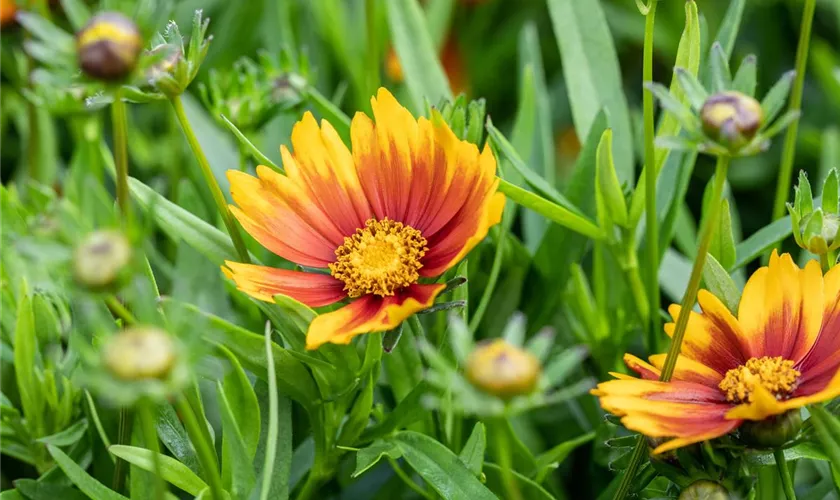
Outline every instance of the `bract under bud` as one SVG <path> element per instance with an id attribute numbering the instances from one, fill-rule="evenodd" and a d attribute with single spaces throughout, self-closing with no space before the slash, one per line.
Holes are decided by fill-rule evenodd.
<path id="1" fill-rule="evenodd" d="M 74 277 L 78 283 L 92 290 L 102 290 L 118 284 L 130 262 L 132 254 L 130 243 L 124 235 L 116 231 L 103 230 L 90 233 L 75 250 L 73 262 Z"/>
<path id="2" fill-rule="evenodd" d="M 126 329 L 118 333 L 107 342 L 103 350 L 104 363 L 109 372 L 118 378 L 130 381 L 137 381 L 147 379 L 165 379 L 174 366 L 176 359 L 175 345 L 168 333 L 156 327 L 144 326 L 139 326 Z"/>
<path id="3" fill-rule="evenodd" d="M 764 117 L 760 103 L 750 96 L 734 91 L 726 91 L 711 96 L 706 100 L 701 110 L 701 116 L 704 132 L 717 142 L 729 148 L 737 150 L 746 145 L 757 133 L 763 123 Z"/>
<path id="4" fill-rule="evenodd" d="M 119 13 L 113 12 L 102 12 L 92 17 L 88 23 L 77 33 L 76 40 L 77 50 L 80 67 L 88 75 L 99 80 L 110 81 L 119 81 L 128 76 L 136 67 L 142 48 L 143 42 L 141 34 L 136 24 L 129 18 Z"/>
<path id="5" fill-rule="evenodd" d="M 680 494 L 677 500 L 728 500 L 730 497 L 728 490 L 720 484 L 707 480 L 699 480 L 684 488 Z"/>
<path id="6" fill-rule="evenodd" d="M 761 448 L 777 448 L 785 444 L 797 436 L 802 426 L 802 420 L 799 408 L 789 411 L 783 414 L 774 416 L 760 421 L 746 421 L 739 429 L 741 439 L 749 445 Z"/>
<path id="7" fill-rule="evenodd" d="M 469 356 L 466 363 L 466 376 L 472 384 L 487 393 L 506 399 L 530 393 L 536 388 L 541 374 L 541 368 L 538 359 L 528 352 L 513 346 L 500 338 L 478 346 Z"/>

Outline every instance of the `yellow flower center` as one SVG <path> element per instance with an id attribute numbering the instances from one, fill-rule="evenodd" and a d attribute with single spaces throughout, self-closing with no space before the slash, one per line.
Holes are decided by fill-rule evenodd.
<path id="1" fill-rule="evenodd" d="M 784 399 L 791 394 L 801 373 L 794 369 L 794 362 L 780 357 L 769 357 L 750 358 L 746 364 L 729 370 L 719 385 L 720 389 L 725 393 L 728 401 L 741 404 L 752 400 L 752 393 L 756 387 L 760 385 L 766 389 L 778 399 Z"/>
<path id="2" fill-rule="evenodd" d="M 418 270 L 423 266 L 420 261 L 428 249 L 426 240 L 417 229 L 386 218 L 378 220 L 372 218 L 365 222 L 365 228 L 357 230 L 355 234 L 344 239 L 344 244 L 336 249 L 337 261 L 329 265 L 332 276 L 346 283 L 344 289 L 352 299 L 367 294 L 383 296 L 391 296 L 400 289 L 415 283 L 419 278 Z"/>

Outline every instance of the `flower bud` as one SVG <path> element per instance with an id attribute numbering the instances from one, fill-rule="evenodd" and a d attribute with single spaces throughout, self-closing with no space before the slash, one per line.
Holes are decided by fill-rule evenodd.
<path id="1" fill-rule="evenodd" d="M 173 70 L 178 62 L 183 56 L 181 49 L 177 45 L 167 43 L 158 45 L 147 52 L 147 53 L 154 61 L 149 67 L 147 71 L 147 79 L 153 82 L 163 77 Z"/>
<path id="2" fill-rule="evenodd" d="M 148 326 L 138 326 L 123 330 L 111 338 L 105 345 L 103 351 L 104 363 L 109 372 L 118 378 L 130 381 L 137 381 L 145 379 L 163 379 L 167 377 L 174 365 L 176 360 L 175 346 L 169 334 L 159 328 Z"/>
<path id="3" fill-rule="evenodd" d="M 132 251 L 129 242 L 123 234 L 115 231 L 105 230 L 94 232 L 88 235 L 77 248 L 74 255 L 73 265 L 74 277 L 78 283 L 90 289 L 97 290 L 107 289 L 113 285 L 118 284 L 129 264 L 131 259 Z"/>
<path id="4" fill-rule="evenodd" d="M 76 36 L 77 52 L 81 69 L 88 75 L 94 78 L 106 81 L 118 81 L 129 75 L 135 68 L 142 49 L 143 41 L 139 29 L 133 21 L 124 15 L 114 12 L 102 12 L 92 17 L 89 21 Z"/>
<path id="5" fill-rule="evenodd" d="M 739 429 L 740 439 L 749 445 L 760 448 L 778 448 L 797 436 L 802 426 L 801 410 L 797 408 L 780 415 L 773 416 L 759 421 L 745 421 Z"/>
<path id="6" fill-rule="evenodd" d="M 714 140 L 729 148 L 737 150 L 746 145 L 756 134 L 761 127 L 764 118 L 760 103 L 752 97 L 733 91 L 726 91 L 710 96 L 705 102 L 701 110 L 701 118 L 704 132 Z"/>
<path id="7" fill-rule="evenodd" d="M 541 374 L 540 362 L 530 353 L 513 346 L 500 338 L 478 346 L 469 356 L 466 363 L 466 376 L 473 385 L 486 392 L 505 399 L 530 393 L 535 389 Z"/>
<path id="8" fill-rule="evenodd" d="M 720 484 L 707 480 L 698 480 L 682 490 L 677 500 L 728 500 L 730 497 L 728 490 Z"/>

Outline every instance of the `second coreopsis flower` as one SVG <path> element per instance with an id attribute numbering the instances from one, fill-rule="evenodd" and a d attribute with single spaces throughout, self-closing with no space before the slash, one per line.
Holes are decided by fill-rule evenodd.
<path id="1" fill-rule="evenodd" d="M 603 408 L 621 417 L 625 427 L 655 438 L 667 438 L 653 452 L 658 453 L 722 436 L 738 429 L 742 438 L 759 446 L 778 447 L 798 430 L 789 425 L 791 418 L 798 420 L 800 406 L 830 399 L 840 394 L 840 267 L 835 267 L 824 276 L 817 261 L 812 261 L 801 270 L 786 253 L 780 257 L 774 252 L 767 267 L 760 268 L 749 280 L 743 292 L 736 318 L 716 296 L 702 290 L 698 297 L 702 314 L 692 311 L 672 381 L 663 383 L 657 380 L 665 360 L 665 354 L 651 356 L 649 364 L 629 354 L 624 360 L 642 379 L 618 374 L 619 379 L 600 384 L 593 393 L 599 397 Z M 675 321 L 683 311 L 674 304 L 669 310 Z M 666 324 L 666 332 L 672 334 L 674 326 Z"/>
<path id="2" fill-rule="evenodd" d="M 392 329 L 411 315 L 430 306 L 446 285 L 429 282 L 457 264 L 487 233 L 489 227 L 499 222 L 504 205 L 504 196 L 497 192 L 496 161 L 489 147 L 480 152 L 475 145 L 458 139 L 441 119 L 416 119 L 383 88 L 372 101 L 374 120 L 358 112 L 351 123 L 352 151 L 347 149 L 334 128 L 324 120 L 320 126 L 308 112 L 292 131 L 293 152 L 281 147 L 286 176 L 260 165 L 256 177 L 237 171 L 228 171 L 232 196 L 237 206 L 230 209 L 250 235 L 276 254 L 302 266 L 325 270 L 321 272 L 295 271 L 231 262 L 223 269 L 246 294 L 270 302 L 276 294 L 287 295 L 311 307 L 324 306 L 350 298 L 350 304 L 314 318 L 307 333 L 307 348 L 313 349 L 327 342 L 345 344 L 358 334 Z"/>

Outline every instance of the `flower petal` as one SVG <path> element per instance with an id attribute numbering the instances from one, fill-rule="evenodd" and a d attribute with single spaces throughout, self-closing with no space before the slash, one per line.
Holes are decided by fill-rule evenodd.
<path id="1" fill-rule="evenodd" d="M 724 376 L 711 368 L 701 363 L 681 355 L 677 359 L 674 372 L 671 380 L 691 382 L 708 386 L 716 389 Z M 655 367 L 657 371 L 661 370 L 664 365 L 667 354 L 658 354 L 649 357 L 650 363 Z"/>
<path id="2" fill-rule="evenodd" d="M 319 307 L 334 303 L 346 297 L 343 283 L 329 275 L 288 270 L 256 265 L 227 261 L 222 268 L 225 275 L 236 283 L 239 290 L 257 299 L 269 302 L 274 302 L 274 296 L 279 294 L 286 295 L 310 307 Z"/>
<path id="3" fill-rule="evenodd" d="M 630 354 L 625 354 L 623 359 L 628 368 L 634 371 L 641 377 L 646 380 L 658 380 L 661 373 L 660 369 L 651 365 L 643 360 Z"/>
<path id="4" fill-rule="evenodd" d="M 647 436 L 661 438 L 675 438 L 657 447 L 653 453 L 658 453 L 693 443 L 715 438 L 727 434 L 740 425 L 740 421 L 726 420 L 725 413 L 732 407 L 725 400 L 719 390 L 695 383 L 678 381 L 664 382 L 634 379 L 629 379 L 611 381 L 600 384 L 592 393 L 600 397 L 602 408 L 621 417 L 622 424 Z"/>
<path id="5" fill-rule="evenodd" d="M 798 392 L 802 391 L 813 392 L 826 383 L 840 367 L 840 266 L 835 266 L 824 276 L 824 285 L 823 318 L 820 332 L 814 345 L 808 354 L 796 368 L 802 373 Z"/>
<path id="6" fill-rule="evenodd" d="M 742 329 L 748 357 L 778 356 L 798 362 L 810 351 L 816 341 L 821 326 L 823 313 L 822 302 L 818 297 L 823 297 L 823 279 L 818 262 L 812 261 L 802 270 L 796 265 L 789 254 L 779 255 L 774 251 L 767 267 L 763 267 L 754 273 L 745 287 L 739 307 L 738 316 Z"/>
<path id="7" fill-rule="evenodd" d="M 708 367 L 722 375 L 730 369 L 734 368 L 746 362 L 747 358 L 742 353 L 738 339 L 741 335 L 739 322 L 729 315 L 722 314 L 718 304 L 721 302 L 705 290 L 701 290 L 698 296 L 702 309 L 705 305 L 704 314 L 691 311 L 681 350 L 681 355 Z M 674 323 L 669 323 L 664 326 L 666 332 L 669 336 L 673 336 L 676 321 L 681 313 L 681 307 L 675 304 L 669 307 L 669 312 L 674 319 Z"/>
<path id="8" fill-rule="evenodd" d="M 383 298 L 375 295 L 366 295 L 348 305 L 337 310 L 317 316 L 310 325 L 306 337 L 307 349 L 315 349 L 325 343 L 348 344 L 355 336 L 365 333 L 391 330 L 413 314 L 431 306 L 439 293 L 445 288 L 445 284 L 420 285 L 416 284 L 400 290 L 396 295 Z"/>
<path id="9" fill-rule="evenodd" d="M 325 267 L 335 260 L 335 250 L 341 242 L 331 240 L 301 216 L 296 209 L 271 185 L 275 183 L 262 176 L 286 178 L 262 166 L 258 170 L 259 178 L 237 171 L 227 171 L 231 186 L 231 194 L 238 207 L 230 206 L 231 211 L 246 231 L 261 244 L 276 254 L 298 264 L 313 267 Z"/>

